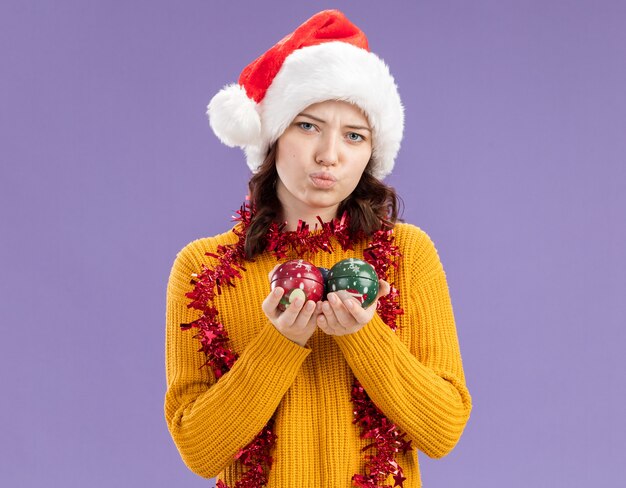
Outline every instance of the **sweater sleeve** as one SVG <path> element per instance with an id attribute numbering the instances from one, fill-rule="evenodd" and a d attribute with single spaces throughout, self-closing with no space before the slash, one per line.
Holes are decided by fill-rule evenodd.
<path id="1" fill-rule="evenodd" d="M 173 265 L 168 283 L 166 305 L 166 372 L 167 386 L 164 409 L 168 428 L 184 462 L 194 473 L 207 478 L 215 477 L 234 460 L 234 455 L 251 441 L 270 419 L 310 351 L 288 340 L 267 321 L 258 334 L 245 348 L 231 370 L 217 381 L 209 367 L 202 367 L 206 360 L 204 354 L 198 351 L 200 344 L 194 336 L 194 330 L 182 331 L 179 324 L 191 322 L 199 317 L 200 312 L 187 307 L 189 300 L 184 293 L 191 291 L 190 274 L 199 270 L 199 253 L 192 243 L 179 253 Z"/>
<path id="2" fill-rule="evenodd" d="M 472 406 L 470 395 L 466 387 L 451 301 L 445 273 L 433 243 L 425 232 L 419 230 L 419 235 L 414 245 L 419 247 L 411 250 L 417 257 L 407 271 L 409 276 L 402 280 L 408 295 L 404 324 L 410 328 L 410 348 L 376 314 L 370 323 L 355 333 L 335 338 L 354 373 L 377 406 L 411 439 L 416 447 L 432 458 L 440 458 L 449 453 L 458 442 L 469 418 Z"/>

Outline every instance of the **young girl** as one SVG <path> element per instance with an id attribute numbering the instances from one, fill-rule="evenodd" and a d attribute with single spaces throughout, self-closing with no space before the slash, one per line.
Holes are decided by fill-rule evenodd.
<path id="1" fill-rule="evenodd" d="M 189 243 L 176 255 L 167 287 L 166 375 L 165 415 L 170 433 L 187 467 L 204 478 L 218 477 L 217 487 L 280 487 L 421 486 L 417 450 L 437 459 L 449 453 L 460 438 L 471 412 L 471 398 L 466 386 L 446 276 L 433 242 L 421 228 L 398 221 L 396 193 L 381 181 L 392 170 L 403 132 L 403 109 L 393 77 L 384 62 L 368 50 L 366 35 L 335 9 L 318 13 L 242 70 L 238 83 L 225 87 L 212 100 L 207 110 L 213 131 L 228 146 L 242 146 L 253 175 L 249 183 L 249 202 L 240 209 L 237 223 L 229 232 Z M 379 291 L 370 307 L 362 307 L 363 295 L 332 290 L 319 302 L 297 298 L 281 308 L 282 288 L 270 289 L 270 278 L 280 263 L 299 258 L 326 269 L 349 257 L 370 262 L 380 279 Z"/>

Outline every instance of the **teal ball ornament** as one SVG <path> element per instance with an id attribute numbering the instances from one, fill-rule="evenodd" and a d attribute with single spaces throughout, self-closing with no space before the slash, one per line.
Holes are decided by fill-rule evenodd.
<path id="1" fill-rule="evenodd" d="M 374 302 L 378 294 L 379 288 L 379 282 L 378 277 L 374 269 L 371 265 L 360 259 L 354 258 L 349 258 L 338 262 L 331 268 L 328 274 L 326 290 L 327 293 L 345 290 L 360 302 L 362 307 L 366 308 Z"/>
<path id="2" fill-rule="evenodd" d="M 328 279 L 329 269 L 324 267 L 317 267 L 324 280 L 324 292 L 322 298 L 322 300 L 326 300 L 327 281 Z"/>

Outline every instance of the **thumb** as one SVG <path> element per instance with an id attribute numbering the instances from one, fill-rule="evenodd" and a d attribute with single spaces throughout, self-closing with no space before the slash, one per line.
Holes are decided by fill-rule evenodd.
<path id="1" fill-rule="evenodd" d="M 391 288 L 390 284 L 386 281 L 380 278 L 379 283 L 379 292 L 377 298 L 388 295 L 390 293 L 391 289 Z"/>

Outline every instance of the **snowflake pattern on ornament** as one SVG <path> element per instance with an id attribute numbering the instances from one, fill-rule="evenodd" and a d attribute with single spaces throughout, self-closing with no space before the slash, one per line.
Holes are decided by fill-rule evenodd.
<path id="1" fill-rule="evenodd" d="M 307 272 L 311 272 L 313 265 L 304 261 L 305 260 L 300 259 L 296 265 L 295 264 L 294 269 L 303 268 Z"/>
<path id="2" fill-rule="evenodd" d="M 349 258 L 349 263 L 350 263 L 347 267 L 347 269 L 353 272 L 357 275 L 359 274 L 361 269 L 360 264 L 360 260 L 357 260 L 353 258 Z"/>

